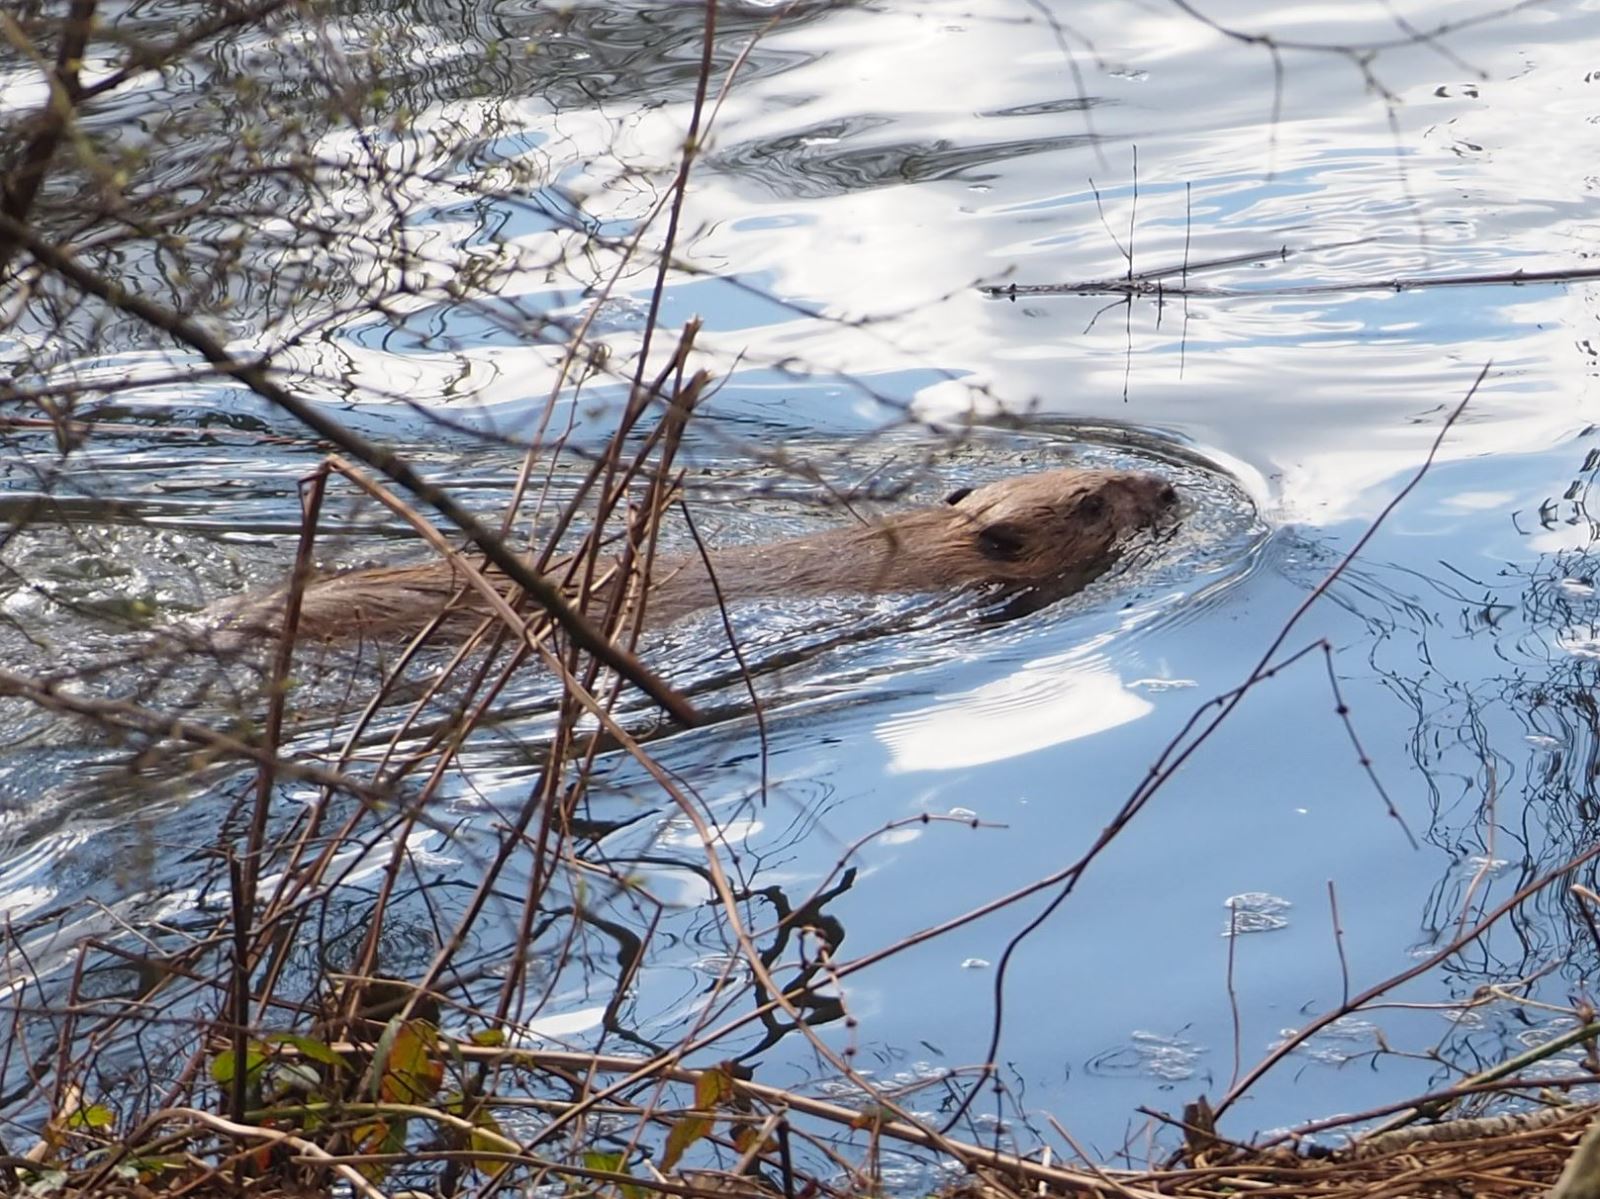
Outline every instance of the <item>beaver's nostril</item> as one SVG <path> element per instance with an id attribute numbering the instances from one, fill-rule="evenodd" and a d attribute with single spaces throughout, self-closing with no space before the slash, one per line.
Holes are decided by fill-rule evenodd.
<path id="1" fill-rule="evenodd" d="M 1169 484 L 1164 484 L 1157 494 L 1158 501 L 1164 506 L 1172 506 L 1178 502 L 1178 494 L 1175 488 Z"/>

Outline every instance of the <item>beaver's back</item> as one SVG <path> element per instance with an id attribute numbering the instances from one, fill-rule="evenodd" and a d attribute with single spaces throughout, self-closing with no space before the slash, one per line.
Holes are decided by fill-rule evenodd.
<path id="1" fill-rule="evenodd" d="M 1065 468 L 1009 478 L 953 493 L 945 503 L 893 515 L 882 520 L 761 545 L 724 548 L 709 552 L 710 570 L 701 554 L 660 556 L 655 564 L 644 619 L 660 625 L 723 601 L 839 593 L 929 592 L 985 583 L 1009 588 L 1052 585 L 1053 594 L 1066 594 L 1103 571 L 1131 534 L 1156 522 L 1177 503 L 1176 493 L 1167 481 L 1153 474 Z M 415 634 L 457 597 L 462 615 L 479 618 L 490 608 L 449 560 L 434 560 L 413 565 L 364 569 L 313 579 L 304 590 L 299 627 L 301 636 L 322 640 Z M 271 632 L 279 627 L 286 590 L 226 602 L 207 611 L 213 626 Z"/>

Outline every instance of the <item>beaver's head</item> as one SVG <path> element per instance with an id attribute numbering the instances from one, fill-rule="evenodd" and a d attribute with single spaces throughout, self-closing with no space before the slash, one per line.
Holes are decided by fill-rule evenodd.
<path id="1" fill-rule="evenodd" d="M 1157 475 L 1140 472 L 1079 469 L 1059 469 L 1004 479 L 975 488 L 962 488 L 945 499 L 954 510 L 952 528 L 959 531 L 966 548 L 959 556 L 976 580 L 1008 586 L 1049 586 L 1063 581 L 1079 585 L 1105 570 L 1129 535 L 1172 516 L 1179 498 L 1171 483 Z"/>

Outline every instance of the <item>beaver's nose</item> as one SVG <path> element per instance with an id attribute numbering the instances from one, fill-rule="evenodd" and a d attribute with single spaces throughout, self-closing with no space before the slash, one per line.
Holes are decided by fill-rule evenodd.
<path id="1" fill-rule="evenodd" d="M 1179 497 L 1177 491 L 1169 482 L 1161 486 L 1156 495 L 1158 503 L 1165 507 L 1169 507 L 1177 504 Z"/>

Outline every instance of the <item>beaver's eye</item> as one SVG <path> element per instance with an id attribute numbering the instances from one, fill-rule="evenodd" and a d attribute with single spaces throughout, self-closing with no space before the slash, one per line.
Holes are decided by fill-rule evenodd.
<path id="1" fill-rule="evenodd" d="M 1078 514 L 1087 518 L 1097 518 L 1105 513 L 1106 505 L 1104 497 L 1096 493 L 1088 495 L 1081 500 L 1077 507 Z"/>
<path id="2" fill-rule="evenodd" d="M 1025 547 L 1025 540 L 1023 531 L 1017 527 L 1003 524 L 995 524 L 987 527 L 979 532 L 977 538 L 981 552 L 989 558 L 1006 561 L 1018 559 L 1022 554 Z"/>
<path id="3" fill-rule="evenodd" d="M 972 493 L 973 488 L 969 486 L 960 488 L 952 492 L 944 498 L 944 502 L 948 505 L 954 505 L 958 504 Z"/>

